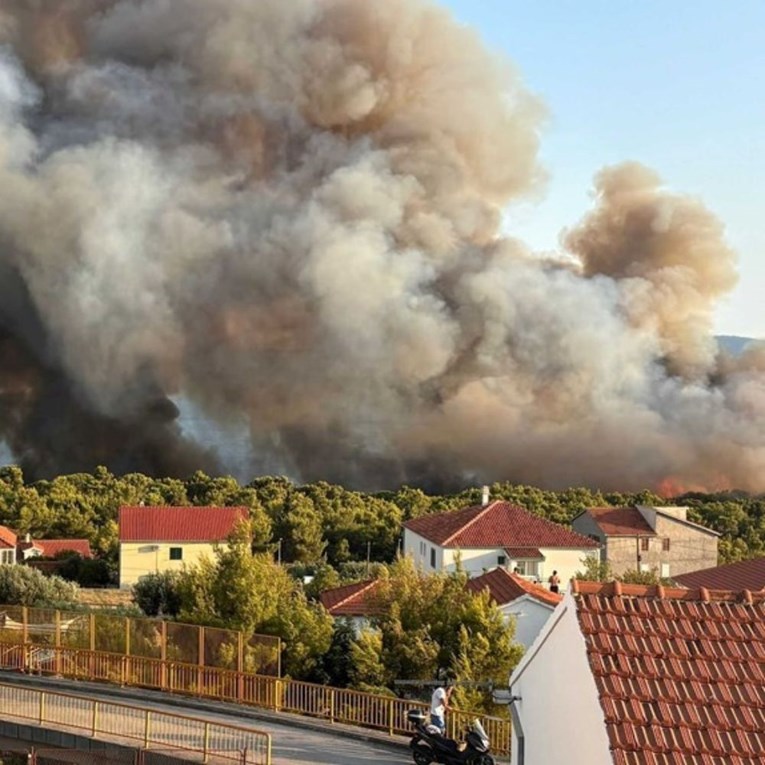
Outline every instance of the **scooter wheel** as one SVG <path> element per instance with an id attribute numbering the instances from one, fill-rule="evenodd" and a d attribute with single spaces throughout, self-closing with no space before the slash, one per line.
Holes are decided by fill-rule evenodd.
<path id="1" fill-rule="evenodd" d="M 416 765 L 430 765 L 433 761 L 429 755 L 423 751 L 419 751 L 415 750 L 413 753 L 413 758 Z"/>

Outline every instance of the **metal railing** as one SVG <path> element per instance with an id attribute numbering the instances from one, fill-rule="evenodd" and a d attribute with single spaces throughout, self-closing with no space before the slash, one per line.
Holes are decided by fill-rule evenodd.
<path id="1" fill-rule="evenodd" d="M 11 647 L 0 645 L 0 667 L 47 675 L 153 689 L 185 695 L 238 703 L 280 712 L 293 713 L 385 732 L 391 735 L 407 735 L 413 733 L 405 713 L 411 709 L 429 710 L 428 705 L 414 701 L 274 677 L 199 666 L 191 664 L 79 649 L 19 644 Z M 492 749 L 499 754 L 510 754 L 510 720 L 451 709 L 447 717 L 447 733 L 456 738 L 476 717 L 480 719 L 492 742 Z"/>
<path id="2" fill-rule="evenodd" d="M 248 636 L 240 631 L 194 625 L 158 619 L 118 616 L 107 613 L 0 605 L 0 643 L 15 642 L 31 643 L 59 648 L 77 648 L 164 660 L 182 660 L 199 666 L 280 676 L 281 639 L 275 636 L 254 634 Z"/>
<path id="3" fill-rule="evenodd" d="M 249 765 L 271 765 L 271 737 L 268 733 L 248 728 L 208 721 L 197 718 L 63 693 L 24 688 L 0 683 L 0 709 L 4 718 L 24 720 L 40 726 L 49 726 L 82 732 L 94 738 L 102 735 L 118 741 L 137 742 L 145 749 L 175 750 L 200 755 L 203 762 L 216 761 L 229 761 Z"/>

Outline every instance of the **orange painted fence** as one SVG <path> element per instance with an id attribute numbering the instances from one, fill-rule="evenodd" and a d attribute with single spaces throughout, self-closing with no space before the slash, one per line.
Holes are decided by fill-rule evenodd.
<path id="1" fill-rule="evenodd" d="M 0 605 L 0 642 L 18 642 L 62 648 L 74 648 L 170 661 L 179 660 L 201 666 L 267 675 L 280 676 L 281 641 L 279 637 L 255 634 L 247 636 L 240 631 L 200 626 L 158 619 L 119 616 L 108 613 Z"/>
<path id="2" fill-rule="evenodd" d="M 0 667 L 75 679 L 96 681 L 161 690 L 184 695 L 218 699 L 276 711 L 293 713 L 402 735 L 411 734 L 412 730 L 406 719 L 406 711 L 417 708 L 428 709 L 423 703 L 268 676 L 185 663 L 73 648 L 55 647 L 30 643 L 12 645 L 0 643 Z M 472 713 L 453 710 L 447 716 L 449 735 L 457 738 L 474 718 L 479 717 L 492 742 L 492 750 L 499 754 L 510 754 L 510 724 L 508 720 Z"/>

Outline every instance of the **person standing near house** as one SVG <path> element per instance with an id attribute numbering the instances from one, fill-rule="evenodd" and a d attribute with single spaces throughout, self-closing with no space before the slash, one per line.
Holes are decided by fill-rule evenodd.
<path id="1" fill-rule="evenodd" d="M 446 728 L 445 717 L 445 713 L 449 706 L 449 700 L 454 688 L 453 681 L 447 680 L 443 686 L 438 686 L 432 694 L 430 715 L 431 717 L 431 724 L 439 728 L 442 735 L 445 735 Z"/>
<path id="2" fill-rule="evenodd" d="M 556 570 L 554 570 L 549 578 L 550 591 L 554 593 L 559 593 L 560 585 L 560 578 Z"/>

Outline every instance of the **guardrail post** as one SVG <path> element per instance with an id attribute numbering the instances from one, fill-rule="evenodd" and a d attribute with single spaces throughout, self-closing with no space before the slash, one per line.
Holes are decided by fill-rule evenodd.
<path id="1" fill-rule="evenodd" d="M 160 655 L 161 664 L 160 667 L 160 689 L 163 690 L 167 689 L 168 682 L 167 677 L 167 622 L 163 620 L 161 623 L 161 632 Z"/>
<path id="2" fill-rule="evenodd" d="M 209 743 L 210 731 L 210 726 L 209 722 L 204 722 L 204 731 L 203 754 L 203 762 L 206 763 L 208 762 Z"/>
<path id="3" fill-rule="evenodd" d="M 61 614 L 60 610 L 55 610 L 55 672 L 56 676 L 61 676 Z"/>
<path id="4" fill-rule="evenodd" d="M 89 648 L 88 671 L 88 680 L 93 680 L 95 677 L 95 661 L 96 639 L 96 624 L 95 613 L 91 612 L 89 615 Z"/>
<path id="5" fill-rule="evenodd" d="M 150 728 L 151 712 L 147 710 L 145 718 L 144 735 L 144 748 L 147 749 L 149 748 L 150 738 Z"/>
<path id="6" fill-rule="evenodd" d="M 39 704 L 38 714 L 40 727 L 44 724 L 45 711 L 45 692 L 40 691 Z"/>
<path id="7" fill-rule="evenodd" d="M 393 699 L 390 699 L 388 703 L 389 729 L 389 733 L 392 737 L 394 735 L 395 721 L 395 703 Z"/>
<path id="8" fill-rule="evenodd" d="M 204 674 L 203 670 L 205 665 L 205 629 L 203 625 L 198 628 L 198 659 L 197 682 L 197 694 L 200 698 L 205 695 L 204 682 Z"/>
<path id="9" fill-rule="evenodd" d="M 280 678 L 275 681 L 275 702 L 274 706 L 276 712 L 281 711 L 283 704 L 283 682 Z"/>
<path id="10" fill-rule="evenodd" d="M 237 702 L 242 703 L 244 695 L 244 678 L 242 673 L 244 672 L 244 636 L 242 630 L 238 631 L 237 648 Z"/>
<path id="11" fill-rule="evenodd" d="M 93 704 L 92 721 L 92 732 L 91 734 L 94 739 L 97 733 L 98 725 L 98 702 L 94 700 Z"/>
<path id="12" fill-rule="evenodd" d="M 329 688 L 329 715 L 330 723 L 334 723 L 335 719 L 335 693 L 333 688 Z"/>

